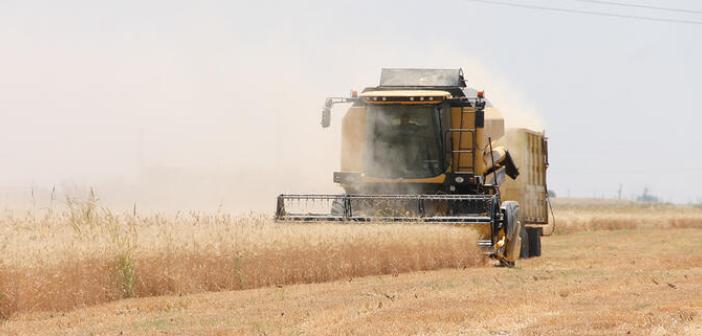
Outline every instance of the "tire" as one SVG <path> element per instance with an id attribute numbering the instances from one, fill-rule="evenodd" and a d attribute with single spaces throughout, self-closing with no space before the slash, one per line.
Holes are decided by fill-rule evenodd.
<path id="1" fill-rule="evenodd" d="M 530 257 L 537 257 L 541 256 L 541 237 L 543 229 L 541 228 L 527 228 L 526 231 L 528 238 L 528 242 L 529 247 L 528 248 Z"/>
<path id="2" fill-rule="evenodd" d="M 520 259 L 526 259 L 532 256 L 530 246 L 531 248 L 531 241 L 530 237 L 528 233 L 528 229 L 523 226 L 522 226 L 520 230 L 521 247 L 520 250 Z"/>
<path id="3" fill-rule="evenodd" d="M 520 256 L 521 252 L 521 247 L 519 238 L 522 233 L 521 224 L 519 220 L 519 204 L 514 201 L 506 201 L 502 203 L 501 209 L 506 217 L 505 229 L 507 234 L 506 241 L 503 251 L 503 258 L 502 263 L 508 265 L 508 267 L 512 267 Z"/>

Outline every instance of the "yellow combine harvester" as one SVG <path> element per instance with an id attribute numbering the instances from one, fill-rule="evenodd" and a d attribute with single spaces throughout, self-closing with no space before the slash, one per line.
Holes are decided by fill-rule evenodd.
<path id="1" fill-rule="evenodd" d="M 365 89 L 360 95 L 353 92 L 351 97 L 327 97 L 322 118 L 322 127 L 329 127 L 333 104 L 352 103 L 342 121 L 341 171 L 333 173 L 334 182 L 340 184 L 347 193 L 340 195 L 279 195 L 277 204 L 276 219 L 280 221 L 314 222 L 319 221 L 432 223 L 470 226 L 479 231 L 478 243 L 505 266 L 513 266 L 518 257 L 540 256 L 540 240 L 544 226 L 548 225 L 546 171 L 548 166 L 547 141 L 543 133 L 524 129 L 505 129 L 503 116 L 484 98 L 483 93 L 466 87 L 462 69 L 383 69 L 379 86 Z"/>

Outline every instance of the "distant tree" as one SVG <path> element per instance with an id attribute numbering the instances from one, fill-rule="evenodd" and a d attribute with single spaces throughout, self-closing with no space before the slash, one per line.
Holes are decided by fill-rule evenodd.
<path id="1" fill-rule="evenodd" d="M 645 187 L 643 191 L 642 195 L 638 196 L 636 200 L 639 202 L 652 203 L 657 203 L 660 201 L 659 198 L 653 195 L 649 194 L 649 192 L 648 187 Z"/>
<path id="2" fill-rule="evenodd" d="M 549 198 L 556 198 L 556 194 L 554 190 L 548 190 L 548 194 Z"/>

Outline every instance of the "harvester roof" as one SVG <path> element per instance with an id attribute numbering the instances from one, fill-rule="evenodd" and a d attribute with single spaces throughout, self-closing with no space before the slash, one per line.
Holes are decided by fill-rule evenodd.
<path id="1" fill-rule="evenodd" d="M 466 87 L 462 69 L 382 69 L 380 83 L 379 87 L 394 87 L 411 87 L 415 88 L 420 87 L 446 88 L 453 87 L 458 87 L 462 88 Z"/>
<path id="2" fill-rule="evenodd" d="M 450 93 L 452 98 L 470 97 L 462 69 L 418 69 L 414 68 L 410 69 L 387 68 L 382 70 L 379 86 L 367 88 L 363 92 L 378 91 L 444 91 Z"/>

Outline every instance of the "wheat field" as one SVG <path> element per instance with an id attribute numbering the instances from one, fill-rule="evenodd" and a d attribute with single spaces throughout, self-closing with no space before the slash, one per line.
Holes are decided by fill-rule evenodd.
<path id="1" fill-rule="evenodd" d="M 445 268 L 460 268 L 483 265 L 486 261 L 474 243 L 476 238 L 473 232 L 465 228 L 429 225 L 331 224 L 280 224 L 263 215 L 232 216 L 225 214 L 181 213 L 170 215 L 154 215 L 116 214 L 91 202 L 71 202 L 66 208 L 25 211 L 5 210 L 0 216 L 0 316 L 6 318 L 20 312 L 43 311 L 63 311 L 125 298 L 232 290 L 344 279 L 379 274 L 388 274 Z"/>
<path id="2" fill-rule="evenodd" d="M 475 246 L 475 234 L 470 229 L 447 226 L 408 224 L 280 224 L 263 215 L 234 216 L 222 213 L 188 213 L 139 215 L 135 213 L 115 213 L 98 205 L 96 201 L 69 201 L 65 206 L 28 210 L 4 210 L 0 214 L 0 317 L 7 318 L 22 312 L 65 311 L 126 298 L 188 294 L 320 282 L 383 274 L 395 274 L 415 271 L 482 266 L 490 263 Z M 577 201 L 555 200 L 554 205 L 556 218 L 555 235 L 562 235 L 585 231 L 649 228 L 702 228 L 702 209 L 698 207 L 624 202 Z"/>
<path id="3" fill-rule="evenodd" d="M 555 199 L 553 203 L 555 214 L 555 227 L 554 234 L 567 234 L 585 231 L 632 229 L 652 229 L 657 228 L 661 229 L 678 228 L 702 228 L 702 205 L 677 205 L 661 203 L 642 203 L 627 201 L 588 199 Z"/>

